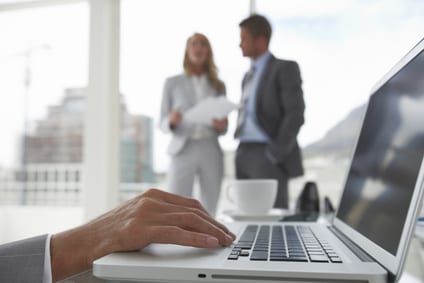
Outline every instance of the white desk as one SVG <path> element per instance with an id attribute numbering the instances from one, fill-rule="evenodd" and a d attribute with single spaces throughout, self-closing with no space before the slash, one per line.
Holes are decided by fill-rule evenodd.
<path id="1" fill-rule="evenodd" d="M 401 279 L 398 283 L 424 283 L 424 233 L 415 233 L 417 234 L 414 238 L 411 244 L 405 266 L 404 272 Z M 103 280 L 93 277 L 91 270 L 88 271 L 62 281 L 64 283 L 126 283 L 130 281 L 115 281 Z"/>

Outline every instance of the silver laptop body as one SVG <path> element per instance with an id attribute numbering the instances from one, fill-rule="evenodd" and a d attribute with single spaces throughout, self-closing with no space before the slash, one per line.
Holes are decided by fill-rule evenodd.
<path id="1" fill-rule="evenodd" d="M 347 282 L 396 282 L 401 274 L 423 197 L 424 111 L 424 41 L 421 41 L 373 88 L 357 141 L 338 209 L 332 223 L 280 222 L 237 222 L 226 225 L 238 236 L 233 247 L 206 249 L 154 244 L 138 252 L 113 253 L 95 261 L 93 265 L 93 275 L 106 279 L 157 282 Z M 284 244 L 271 244 L 278 240 Z M 301 248 L 291 245 L 300 243 Z M 265 244 L 259 239 L 265 239 Z"/>

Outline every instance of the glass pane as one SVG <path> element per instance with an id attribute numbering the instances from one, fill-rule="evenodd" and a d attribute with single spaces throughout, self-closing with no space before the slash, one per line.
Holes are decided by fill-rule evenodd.
<path id="1" fill-rule="evenodd" d="M 1 79 L 0 90 L 3 100 L 0 106 L 0 127 L 1 131 L 0 164 L 0 223 L 11 216 L 10 223 L 17 223 L 10 226 L 10 238 L 15 238 L 40 232 L 46 232 L 78 222 L 74 208 L 82 205 L 82 194 L 81 189 L 84 113 L 84 99 L 88 73 L 88 23 L 89 11 L 87 3 L 80 3 L 14 10 L 0 12 L 0 75 Z M 51 224 L 28 226 L 33 220 L 30 215 L 37 215 L 38 219 L 51 219 Z M 44 213 L 50 216 L 38 217 L 39 213 Z M 43 208 L 48 207 L 57 207 L 50 211 Z M 60 218 L 69 214 L 70 218 Z M 27 224 L 28 229 L 22 227 Z"/>
<path id="2" fill-rule="evenodd" d="M 319 182 L 321 195 L 328 195 L 333 202 L 337 203 L 344 180 L 350 156 L 367 99 L 372 86 L 409 50 L 421 39 L 424 20 L 421 12 L 424 7 L 424 3 L 410 0 L 399 2 L 369 1 L 339 1 L 335 0 L 321 1 L 288 1 L 256 0 L 257 12 L 269 18 L 273 27 L 273 36 L 270 49 L 277 57 L 296 60 L 301 68 L 306 106 L 305 118 L 306 122 L 300 133 L 299 139 L 303 148 L 306 170 L 306 176 L 292 182 L 291 189 L 301 189 L 306 179 Z M 297 191 L 292 197 L 298 196 Z"/>
<path id="3" fill-rule="evenodd" d="M 248 13 L 249 1 L 243 0 L 232 1 L 218 0 L 199 1 L 193 0 L 175 1 L 171 0 L 145 1 L 135 1 L 123 0 L 121 11 L 121 78 L 120 85 L 126 108 L 128 119 L 138 120 L 140 124 L 144 123 L 144 128 L 140 126 L 139 137 L 126 135 L 135 126 L 128 123 L 122 125 L 121 164 L 122 198 L 127 198 L 143 189 L 155 184 L 162 188 L 165 175 L 169 162 L 169 158 L 165 151 L 170 137 L 160 132 L 158 128 L 163 86 L 166 78 L 183 72 L 183 59 L 186 39 L 196 31 L 205 34 L 211 42 L 215 61 L 219 70 L 219 77 L 226 83 L 228 99 L 238 102 L 240 97 L 240 86 L 242 75 L 247 68 L 249 62 L 242 57 L 239 47 L 239 29 L 238 24 Z M 232 137 L 236 118 L 235 113 L 230 116 L 230 127 L 227 134 L 219 140 L 224 149 L 233 151 L 235 147 L 235 142 Z M 232 158 L 231 163 L 227 168 L 231 172 L 232 164 Z M 138 163 L 142 166 L 133 166 Z"/>

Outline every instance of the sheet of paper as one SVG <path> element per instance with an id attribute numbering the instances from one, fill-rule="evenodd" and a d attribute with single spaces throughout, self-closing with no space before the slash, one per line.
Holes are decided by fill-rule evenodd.
<path id="1" fill-rule="evenodd" d="M 191 123 L 198 124 L 211 125 L 213 119 L 220 119 L 224 118 L 232 111 L 239 108 L 240 106 L 230 101 L 224 96 L 219 97 L 209 97 L 201 101 L 191 108 L 184 113 L 183 116 L 184 121 Z"/>

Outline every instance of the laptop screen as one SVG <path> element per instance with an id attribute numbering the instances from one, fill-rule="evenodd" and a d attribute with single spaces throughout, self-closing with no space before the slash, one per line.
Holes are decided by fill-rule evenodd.
<path id="1" fill-rule="evenodd" d="M 392 254 L 396 255 L 424 152 L 424 52 L 422 51 L 373 93 L 369 101 L 362 128 L 360 132 L 337 215 L 338 218 L 385 250 Z"/>

